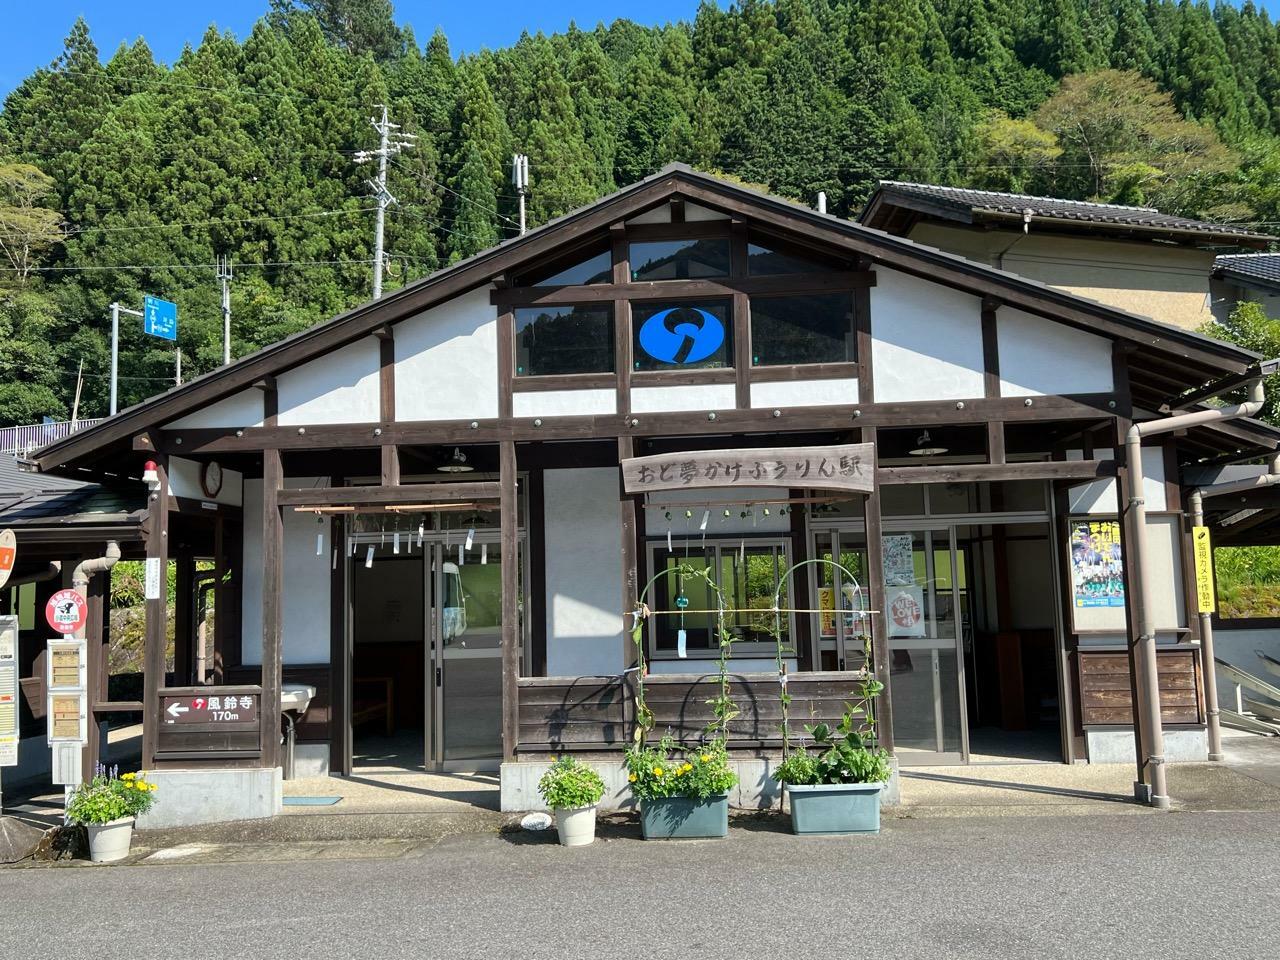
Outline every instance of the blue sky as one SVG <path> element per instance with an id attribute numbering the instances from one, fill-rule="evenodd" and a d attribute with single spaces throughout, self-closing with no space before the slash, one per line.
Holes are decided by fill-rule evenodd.
<path id="1" fill-rule="evenodd" d="M 186 42 L 197 43 L 210 22 L 243 38 L 269 7 L 269 0 L 220 0 L 216 3 L 162 0 L 5 0 L 0 41 L 0 97 L 8 93 L 31 71 L 52 61 L 61 51 L 63 41 L 76 17 L 83 14 L 102 55 L 109 56 L 121 42 L 144 36 L 158 59 L 172 63 Z M 438 25 L 444 28 L 455 54 L 514 43 L 522 30 L 552 32 L 561 31 L 573 20 L 586 29 L 600 20 L 627 18 L 646 25 L 693 17 L 699 0 L 543 0 L 539 2 L 508 0 L 445 0 L 395 0 L 397 22 L 411 24 L 420 43 L 424 43 Z"/>

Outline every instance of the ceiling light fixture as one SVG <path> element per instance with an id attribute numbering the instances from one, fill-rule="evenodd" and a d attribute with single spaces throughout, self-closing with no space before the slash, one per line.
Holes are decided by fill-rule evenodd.
<path id="1" fill-rule="evenodd" d="M 451 473 L 462 473 L 474 471 L 474 467 L 470 464 L 466 455 L 456 446 L 451 456 L 444 464 L 439 467 L 440 472 Z"/>
<path id="2" fill-rule="evenodd" d="M 926 429 L 921 433 L 916 442 L 916 447 L 909 451 L 911 455 L 924 457 L 941 455 L 947 453 L 949 448 L 934 443 L 928 430 Z"/>

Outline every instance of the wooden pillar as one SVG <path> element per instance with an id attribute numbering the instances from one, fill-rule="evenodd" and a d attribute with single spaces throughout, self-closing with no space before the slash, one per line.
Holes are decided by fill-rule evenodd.
<path id="1" fill-rule="evenodd" d="M 622 609 L 630 609 L 639 599 L 639 587 L 637 529 L 637 511 L 636 498 L 623 490 L 623 483 L 620 468 L 619 477 L 622 583 Z M 633 626 L 628 616 L 624 618 L 622 661 L 625 670 L 637 665 L 638 658 L 631 634 Z M 634 456 L 634 439 L 630 436 L 618 437 L 618 453 L 620 462 Z"/>
<path id="2" fill-rule="evenodd" d="M 792 639 L 792 645 L 797 654 L 797 664 L 799 671 L 821 670 L 821 659 L 816 632 L 812 629 L 813 615 L 809 614 L 794 614 L 795 633 Z M 790 539 L 792 547 L 791 564 L 795 565 L 809 559 L 806 517 L 808 506 L 792 504 L 789 508 Z M 808 609 L 814 606 L 810 597 L 810 571 L 814 567 L 806 566 L 792 574 L 787 606 L 799 609 Z M 804 495 L 804 489 L 792 489 L 787 492 L 789 497 L 801 499 Z"/>
<path id="3" fill-rule="evenodd" d="M 156 596 L 145 599 L 144 680 L 144 720 L 142 764 L 144 768 L 153 767 L 160 719 L 159 692 L 165 681 L 168 607 L 167 596 L 167 570 L 169 555 L 169 496 L 166 458 L 155 452 L 154 457 L 157 466 L 158 488 L 150 494 L 146 538 L 146 566 L 148 573 L 143 580 L 159 577 Z"/>
<path id="4" fill-rule="evenodd" d="M 750 380 L 752 365 L 752 352 L 749 296 L 740 290 L 734 293 L 732 307 L 732 325 L 735 335 L 732 345 L 734 357 L 735 387 L 735 400 L 737 409 L 749 409 L 751 405 L 750 394 Z M 748 255 L 749 251 L 746 224 L 736 220 L 731 223 L 731 243 L 730 276 L 736 278 L 745 278 L 748 273 Z"/>
<path id="5" fill-rule="evenodd" d="M 395 422 L 395 346 L 391 325 L 383 325 L 374 332 L 379 341 L 380 356 L 379 371 L 379 416 L 384 434 Z M 381 463 L 381 483 L 385 486 L 399 485 L 401 471 L 398 447 L 394 443 L 384 442 L 380 445 Z"/>
<path id="6" fill-rule="evenodd" d="M 226 583 L 228 569 L 225 524 L 224 516 L 218 515 L 214 522 L 214 554 L 213 561 L 215 577 L 213 587 L 214 625 L 211 652 L 207 653 L 207 668 L 215 683 L 223 683 L 223 665 L 226 654 L 226 641 L 230 618 L 230 598 Z"/>
<path id="7" fill-rule="evenodd" d="M 193 684 L 194 651 L 195 637 L 193 628 L 195 600 L 194 587 L 194 560 L 187 552 L 175 557 L 174 664 L 174 686 L 187 686 Z"/>
<path id="8" fill-rule="evenodd" d="M 519 581 L 516 453 L 514 440 L 502 440 L 500 444 L 499 498 L 501 542 L 502 648 L 502 732 L 504 761 L 514 761 L 518 742 L 518 694 L 520 625 L 519 620 Z"/>
<path id="9" fill-rule="evenodd" d="M 878 485 L 864 500 L 864 517 L 867 553 L 868 596 L 871 610 L 877 611 L 871 615 L 873 667 L 876 677 L 885 685 L 876 705 L 876 730 L 879 744 L 891 753 L 894 749 L 890 672 L 891 657 L 889 647 L 884 576 L 880 492 Z M 862 432 L 863 442 L 876 443 L 876 429 L 864 428 Z M 841 608 L 837 597 L 836 610 Z"/>
<path id="10" fill-rule="evenodd" d="M 280 700 L 282 676 L 283 520 L 277 498 L 283 484 L 283 470 L 280 450 L 269 449 L 263 451 L 262 516 L 262 595 L 261 720 L 261 762 L 264 767 L 280 766 Z"/>

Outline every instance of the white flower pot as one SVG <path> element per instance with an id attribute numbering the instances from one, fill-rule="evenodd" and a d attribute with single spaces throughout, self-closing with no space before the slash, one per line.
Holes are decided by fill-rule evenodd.
<path id="1" fill-rule="evenodd" d="M 554 811 L 560 844 L 564 846 L 590 845 L 594 840 L 597 806 L 592 806 L 577 808 L 559 808 Z"/>
<path id="2" fill-rule="evenodd" d="M 129 853 L 135 817 L 127 817 L 100 824 L 87 824 L 90 858 L 94 862 L 114 862 L 124 859 Z"/>

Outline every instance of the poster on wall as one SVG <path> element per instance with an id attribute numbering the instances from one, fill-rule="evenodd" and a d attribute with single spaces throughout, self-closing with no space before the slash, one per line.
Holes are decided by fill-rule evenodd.
<path id="1" fill-rule="evenodd" d="M 1073 520 L 1070 539 L 1073 605 L 1077 608 L 1123 608 L 1125 604 L 1123 558 L 1121 549 L 1119 521 L 1114 520 Z"/>
<path id="2" fill-rule="evenodd" d="M 867 616 L 863 611 L 864 606 L 862 590 L 853 584 L 844 583 L 841 590 L 843 596 L 842 617 L 846 636 L 857 636 L 871 631 Z M 818 591 L 820 617 L 820 636 L 825 639 L 836 638 L 835 589 L 832 587 L 820 587 Z"/>
<path id="3" fill-rule="evenodd" d="M 910 534 L 895 534 L 882 537 L 883 566 L 886 587 L 914 585 L 916 578 L 913 543 L 915 538 Z"/>
<path id="4" fill-rule="evenodd" d="M 925 626 L 923 596 L 923 587 L 911 585 L 907 586 L 890 587 L 886 592 L 888 632 L 891 637 L 925 637 Z"/>

